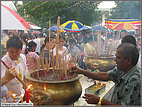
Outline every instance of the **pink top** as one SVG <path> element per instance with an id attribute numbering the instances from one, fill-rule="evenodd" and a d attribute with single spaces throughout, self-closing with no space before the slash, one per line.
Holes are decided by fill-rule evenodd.
<path id="1" fill-rule="evenodd" d="M 27 62 L 26 63 L 29 71 L 30 70 L 38 68 L 37 67 L 37 60 L 39 57 L 39 55 L 35 52 L 28 52 L 28 54 L 26 56 Z"/>

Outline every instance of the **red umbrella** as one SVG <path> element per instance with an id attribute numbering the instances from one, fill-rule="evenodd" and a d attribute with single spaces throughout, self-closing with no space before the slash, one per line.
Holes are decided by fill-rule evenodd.
<path id="1" fill-rule="evenodd" d="M 138 29 L 138 27 L 132 24 L 127 22 L 122 22 L 124 23 L 119 23 L 113 26 L 112 29 L 115 30 L 127 30 Z"/>
<path id="2" fill-rule="evenodd" d="M 1 26 L 2 30 L 6 30 L 9 29 L 14 30 L 12 29 L 23 30 L 28 30 L 26 29 L 31 28 L 31 26 L 20 16 L 14 11 L 6 6 L 2 4 L 1 5 Z"/>

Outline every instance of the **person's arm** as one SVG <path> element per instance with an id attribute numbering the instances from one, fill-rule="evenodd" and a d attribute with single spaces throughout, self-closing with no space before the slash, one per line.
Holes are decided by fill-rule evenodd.
<path id="1" fill-rule="evenodd" d="M 18 74 L 15 68 L 12 68 L 12 66 L 9 67 L 11 68 L 7 70 L 4 77 L 1 78 L 1 86 L 5 85 L 7 83 L 16 77 L 17 74 L 18 76 Z"/>
<path id="2" fill-rule="evenodd" d="M 76 66 L 74 66 L 71 68 L 71 72 L 73 72 L 79 74 L 83 74 L 83 75 L 93 79 L 98 80 L 106 81 L 110 80 L 107 72 L 93 72 L 86 70 L 80 68 Z"/>
<path id="3" fill-rule="evenodd" d="M 100 103 L 100 105 L 121 105 L 119 104 L 114 103 L 102 98 L 100 101 L 100 97 L 96 95 L 88 94 L 84 94 L 84 96 L 83 97 L 88 104 L 96 104 Z"/>

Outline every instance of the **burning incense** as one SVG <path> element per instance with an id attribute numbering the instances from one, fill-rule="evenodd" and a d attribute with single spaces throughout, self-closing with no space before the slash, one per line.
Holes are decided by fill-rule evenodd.
<path id="1" fill-rule="evenodd" d="M 98 48 L 98 56 L 102 55 L 101 54 L 101 32 L 99 31 L 97 31 L 97 36 Z"/>
<path id="2" fill-rule="evenodd" d="M 67 78 L 67 64 L 68 66 L 67 60 L 67 56 L 65 56 L 65 69 L 64 67 L 65 71 L 64 69 L 65 77 L 66 80 Z M 69 61 L 69 60 L 68 59 L 68 61 Z"/>
<path id="3" fill-rule="evenodd" d="M 21 82 L 23 86 L 27 87 L 26 83 L 19 77 L 18 76 L 17 74 L 16 77 L 20 82 Z M 5 63 L 2 59 L 1 61 L 5 66 L 7 69 L 10 69 Z"/>
<path id="4" fill-rule="evenodd" d="M 53 49 L 52 51 L 52 58 L 53 68 L 54 78 L 55 76 L 55 67 L 54 60 Z"/>
<path id="5" fill-rule="evenodd" d="M 49 71 L 49 67 L 48 60 L 45 56 L 45 60 L 46 70 Z"/>
<path id="6" fill-rule="evenodd" d="M 94 43 L 94 39 L 93 30 L 92 23 L 91 25 L 92 29 L 92 33 L 93 41 Z"/>
<path id="7" fill-rule="evenodd" d="M 38 58 L 37 61 L 38 62 L 37 67 L 38 69 L 37 68 L 37 78 L 39 81 L 39 71 L 38 70 L 41 70 L 40 69 L 40 58 Z"/>
<path id="8" fill-rule="evenodd" d="M 78 55 L 78 51 L 75 59 L 75 66 L 77 61 Z"/>
<path id="9" fill-rule="evenodd" d="M 105 56 L 105 51 L 107 40 L 108 28 L 108 23 L 107 25 L 107 29 L 105 39 L 103 51 L 103 55 Z"/>
<path id="10" fill-rule="evenodd" d="M 51 30 L 50 32 L 51 22 L 49 18 L 49 50 L 48 48 L 49 54 L 49 66 L 50 64 L 50 44 L 51 46 L 50 41 Z"/>
<path id="11" fill-rule="evenodd" d="M 58 67 L 58 54 L 59 42 L 59 29 L 60 21 L 60 17 L 58 15 L 57 24 L 57 39 L 56 43 L 57 41 L 56 50 L 56 68 L 58 68 L 57 65 Z M 57 70 L 58 70 L 59 69 L 57 69 Z"/>

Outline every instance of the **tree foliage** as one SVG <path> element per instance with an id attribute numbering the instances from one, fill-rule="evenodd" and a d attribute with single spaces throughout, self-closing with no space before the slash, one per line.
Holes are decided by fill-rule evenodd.
<path id="1" fill-rule="evenodd" d="M 97 7 L 100 2 L 101 1 L 95 1 L 91 2 L 87 1 L 71 2 L 59 2 L 39 1 L 23 1 L 23 3 L 22 7 L 18 8 L 18 10 L 19 14 L 23 17 L 28 17 L 29 20 L 34 23 L 42 27 L 48 27 L 49 18 L 51 21 L 52 25 L 56 25 L 57 21 L 57 17 L 60 16 L 60 22 L 61 24 L 69 20 L 76 20 L 82 22 L 84 24 L 91 25 L 89 24 L 95 23 L 100 16 L 100 13 Z"/>
<path id="2" fill-rule="evenodd" d="M 140 9 L 141 11 L 140 5 L 141 7 L 141 2 L 139 1 L 118 1 L 116 2 L 115 2 L 117 6 L 114 8 L 112 10 L 111 14 L 112 14 L 111 18 L 116 19 L 141 19 L 141 14 Z"/>

